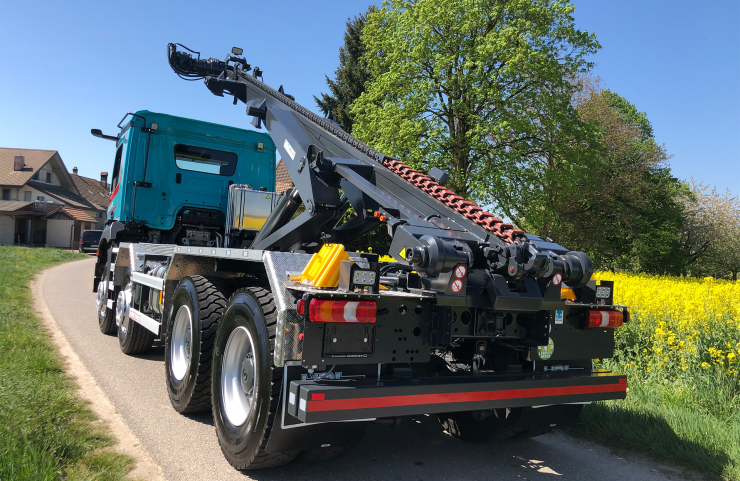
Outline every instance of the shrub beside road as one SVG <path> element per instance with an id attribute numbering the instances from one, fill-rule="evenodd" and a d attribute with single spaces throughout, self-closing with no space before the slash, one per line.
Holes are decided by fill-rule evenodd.
<path id="1" fill-rule="evenodd" d="M 0 479 L 29 480 L 80 479 L 115 480 L 122 479 L 133 466 L 132 458 L 104 449 L 114 444 L 115 440 L 107 433 L 107 427 L 97 422 L 93 413 L 77 395 L 75 381 L 64 373 L 63 363 L 34 310 L 29 285 L 34 275 L 51 265 L 87 257 L 76 253 L 48 248 L 36 249 L 0 246 Z"/>
<path id="2" fill-rule="evenodd" d="M 613 446 L 628 448 L 710 474 L 733 480 L 740 480 L 740 307 L 740 282 L 722 280 L 624 274 L 598 273 L 596 278 L 615 281 L 615 303 L 630 305 L 632 321 L 617 330 L 615 357 L 598 362 L 602 367 L 628 374 L 629 393 L 626 401 L 606 402 L 587 406 L 574 432 Z"/>

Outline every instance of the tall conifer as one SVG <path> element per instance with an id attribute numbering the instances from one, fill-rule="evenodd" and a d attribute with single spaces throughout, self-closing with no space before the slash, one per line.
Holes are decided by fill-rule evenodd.
<path id="1" fill-rule="evenodd" d="M 326 80 L 330 93 L 321 93 L 321 98 L 314 96 L 316 104 L 324 115 L 332 117 L 334 121 L 342 125 L 346 132 L 351 133 L 354 122 L 354 119 L 349 110 L 350 105 L 365 91 L 365 83 L 371 78 L 361 59 L 365 52 L 365 48 L 361 38 L 368 14 L 376 10 L 376 6 L 370 6 L 367 12 L 347 20 L 344 38 L 344 45 L 340 49 L 339 58 L 340 62 L 338 67 L 335 71 L 335 79 L 333 80 L 326 76 Z"/>

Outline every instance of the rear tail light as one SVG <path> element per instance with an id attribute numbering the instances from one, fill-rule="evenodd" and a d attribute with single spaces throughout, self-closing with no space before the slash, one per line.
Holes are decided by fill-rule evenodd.
<path id="1" fill-rule="evenodd" d="M 614 310 L 589 310 L 586 328 L 614 328 L 622 326 L 623 322 L 623 315 L 622 311 Z"/>
<path id="2" fill-rule="evenodd" d="M 376 320 L 376 302 L 372 301 L 336 301 L 312 299 L 309 305 L 309 318 L 311 322 L 334 323 L 370 323 L 374 324 Z"/>
<path id="3" fill-rule="evenodd" d="M 297 303 L 296 309 L 298 314 L 302 316 L 306 314 L 305 313 L 306 302 L 304 299 L 300 299 Z"/>

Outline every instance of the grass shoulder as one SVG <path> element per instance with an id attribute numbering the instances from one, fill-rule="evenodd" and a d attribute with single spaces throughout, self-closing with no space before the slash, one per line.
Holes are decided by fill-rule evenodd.
<path id="1" fill-rule="evenodd" d="M 578 422 L 569 432 L 577 437 L 587 438 L 618 449 L 640 453 L 655 459 L 680 465 L 707 476 L 711 479 L 740 480 L 740 398 L 731 380 L 719 368 L 703 372 L 697 371 L 678 379 L 667 379 L 652 375 L 628 375 L 629 392 L 626 400 L 598 402 L 585 407 Z"/>
<path id="2" fill-rule="evenodd" d="M 116 442 L 109 434 L 107 426 L 100 422 L 84 401 L 78 397 L 75 381 L 66 374 L 58 352 L 34 310 L 29 285 L 35 275 L 45 268 L 64 262 L 87 258 L 82 254 L 48 248 L 35 249 L 0 245 L 0 359 L 0 479 L 31 480 L 77 479 L 116 480 L 123 478 L 133 468 L 133 459 L 107 449 Z"/>

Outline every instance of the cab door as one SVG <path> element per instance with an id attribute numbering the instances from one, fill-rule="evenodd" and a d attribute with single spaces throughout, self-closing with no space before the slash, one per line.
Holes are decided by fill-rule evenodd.
<path id="1" fill-rule="evenodd" d="M 126 174 L 129 164 L 129 152 L 130 128 L 122 134 L 117 143 L 116 151 L 110 187 L 110 195 L 108 203 L 107 218 L 125 222 L 129 220 L 123 208 L 126 188 Z"/>

